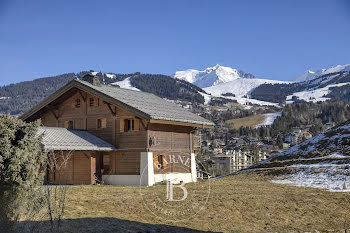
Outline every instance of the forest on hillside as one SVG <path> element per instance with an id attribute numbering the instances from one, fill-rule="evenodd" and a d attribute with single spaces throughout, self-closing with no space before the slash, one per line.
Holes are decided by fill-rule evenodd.
<path id="1" fill-rule="evenodd" d="M 350 102 L 344 101 L 327 101 L 329 102 L 289 104 L 283 108 L 281 117 L 277 117 L 271 126 L 264 126 L 256 129 L 248 127 L 242 127 L 239 129 L 231 129 L 230 134 L 234 137 L 244 136 L 260 138 L 269 137 L 277 137 L 280 135 L 285 135 L 292 132 L 292 127 L 297 127 L 304 128 L 309 125 L 309 130 L 313 135 L 317 135 L 325 129 L 325 124 L 331 122 L 338 124 L 350 119 Z"/>
<path id="2" fill-rule="evenodd" d="M 36 79 L 32 81 L 27 81 L 0 87 L 0 114 L 7 114 L 18 115 L 26 112 L 45 98 L 52 94 L 72 80 L 77 78 L 81 78 L 86 74 L 94 71 L 83 71 L 79 73 L 70 73 L 49 77 Z M 126 78 L 130 77 L 132 85 L 143 91 L 152 93 L 161 97 L 174 100 L 187 101 L 194 103 L 204 103 L 204 97 L 197 92 L 201 92 L 206 93 L 200 88 L 183 80 L 177 80 L 165 75 L 143 74 L 139 73 L 127 74 L 103 73 L 99 72 L 95 74 L 100 80 L 100 82 L 108 85 L 125 79 Z"/>
<path id="3" fill-rule="evenodd" d="M 297 92 L 308 90 L 315 88 L 322 88 L 328 85 L 332 84 L 345 83 L 350 82 L 350 73 L 338 72 L 324 75 L 313 80 L 302 82 L 286 84 L 263 84 L 254 89 L 251 93 L 251 97 L 259 100 L 277 103 L 284 103 L 287 96 Z M 341 87 L 334 87 L 330 88 L 331 92 L 327 97 L 337 100 L 341 100 L 348 99 L 349 91 L 346 95 L 342 94 L 346 88 L 343 86 Z M 297 100 L 297 102 L 302 102 L 301 100 Z"/>

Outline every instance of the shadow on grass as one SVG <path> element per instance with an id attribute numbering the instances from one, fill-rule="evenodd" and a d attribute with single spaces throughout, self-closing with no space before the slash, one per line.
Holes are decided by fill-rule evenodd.
<path id="1" fill-rule="evenodd" d="M 59 232 L 70 233 L 120 233 L 157 233 L 161 232 L 172 233 L 174 232 L 179 233 L 189 233 L 212 232 L 210 231 L 203 231 L 182 227 L 159 224 L 153 224 L 137 222 L 135 221 L 123 220 L 115 218 L 82 218 L 80 219 L 66 219 L 62 220 L 60 230 Z M 35 230 L 32 232 L 40 233 L 44 232 L 46 233 L 50 232 L 50 225 L 48 221 L 44 221 L 40 222 L 35 222 Z M 21 222 L 26 226 L 32 225 L 33 227 L 33 222 L 29 223 L 27 222 L 25 223 Z M 29 229 L 28 228 L 23 232 L 28 232 Z"/>

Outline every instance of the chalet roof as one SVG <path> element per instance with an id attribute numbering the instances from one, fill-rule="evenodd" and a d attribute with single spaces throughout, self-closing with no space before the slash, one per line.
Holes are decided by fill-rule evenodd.
<path id="1" fill-rule="evenodd" d="M 28 112 L 22 115 L 21 118 L 25 120 L 27 119 L 41 109 L 50 104 L 50 102 L 62 95 L 70 89 L 75 87 L 88 92 L 94 95 L 100 96 L 103 100 L 120 107 L 123 107 L 130 111 L 135 113 L 138 116 L 145 119 L 150 119 L 181 122 L 209 126 L 215 125 L 214 123 L 184 109 L 169 101 L 167 101 L 155 95 L 150 93 L 125 89 L 109 85 L 94 85 L 88 82 L 80 80 L 74 80 L 43 101 Z"/>
<path id="2" fill-rule="evenodd" d="M 43 145 L 46 150 L 62 150 L 67 151 L 65 150 L 95 151 L 112 151 L 116 149 L 114 146 L 107 142 L 86 131 L 80 130 L 75 130 L 63 128 L 51 127 L 39 127 L 37 134 L 43 137 L 42 141 Z"/>

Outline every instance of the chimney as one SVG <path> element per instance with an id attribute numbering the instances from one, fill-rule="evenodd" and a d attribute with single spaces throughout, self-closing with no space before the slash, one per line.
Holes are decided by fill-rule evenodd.
<path id="1" fill-rule="evenodd" d="M 96 86 L 101 86 L 101 85 L 100 81 L 98 77 L 93 75 L 90 73 L 87 74 L 82 77 L 82 80 L 90 83 Z"/>

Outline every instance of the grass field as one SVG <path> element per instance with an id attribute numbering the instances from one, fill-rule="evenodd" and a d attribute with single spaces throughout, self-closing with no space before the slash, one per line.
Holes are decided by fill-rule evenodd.
<path id="1" fill-rule="evenodd" d="M 158 218 L 151 214 L 149 210 L 144 207 L 141 197 L 139 187 L 95 186 L 74 186 L 69 188 L 66 212 L 63 227 L 63 232 L 196 232 L 200 231 L 221 232 L 289 232 L 324 231 L 350 229 L 350 193 L 332 193 L 324 190 L 308 188 L 300 188 L 291 186 L 274 184 L 270 183 L 267 177 L 259 174 L 240 174 L 209 182 L 211 187 L 209 200 L 202 211 L 191 219 L 179 222 L 174 222 Z M 165 186 L 143 187 L 142 192 L 151 192 L 155 191 L 163 192 Z M 206 193 L 207 189 L 206 183 L 196 184 L 198 193 Z M 191 188 L 195 184 L 187 184 L 186 188 Z"/>
<path id="2" fill-rule="evenodd" d="M 250 116 L 247 117 L 234 119 L 228 120 L 227 119 L 226 123 L 230 124 L 233 128 L 238 129 L 242 126 L 247 127 L 253 127 L 264 122 L 265 118 L 265 116 L 260 114 L 256 115 Z"/>

